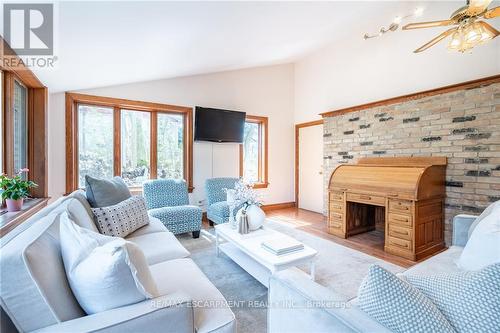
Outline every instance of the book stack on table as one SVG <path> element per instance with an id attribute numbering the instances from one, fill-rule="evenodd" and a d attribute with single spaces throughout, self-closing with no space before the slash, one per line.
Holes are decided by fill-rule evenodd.
<path id="1" fill-rule="evenodd" d="M 304 245 L 296 240 L 292 238 L 288 237 L 285 237 L 277 239 L 262 242 L 262 248 L 278 256 L 288 254 L 299 251 L 304 249 Z"/>

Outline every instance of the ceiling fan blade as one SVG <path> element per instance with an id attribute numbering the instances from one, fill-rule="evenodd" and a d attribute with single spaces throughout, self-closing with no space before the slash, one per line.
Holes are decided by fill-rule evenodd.
<path id="1" fill-rule="evenodd" d="M 423 45 L 419 48 L 414 51 L 414 53 L 418 53 L 423 51 L 429 48 L 442 40 L 450 35 L 456 31 L 457 31 L 457 28 L 452 28 L 442 33 L 427 43 Z"/>
<path id="2" fill-rule="evenodd" d="M 470 0 L 467 10 L 467 14 L 471 16 L 479 15 L 480 14 L 486 10 L 489 5 L 492 1 L 493 0 Z"/>
<path id="3" fill-rule="evenodd" d="M 500 6 L 493 8 L 489 10 L 484 13 L 484 18 L 488 19 L 495 18 L 500 16 Z"/>
<path id="4" fill-rule="evenodd" d="M 500 32 L 494 28 L 494 27 L 487 23 L 483 21 L 478 21 L 476 22 L 482 26 L 482 27 L 490 32 L 491 32 L 494 37 L 492 38 L 498 37 L 496 36 L 500 35 Z"/>
<path id="5" fill-rule="evenodd" d="M 416 23 L 411 23 L 406 25 L 401 29 L 405 30 L 416 29 L 433 27 L 444 26 L 455 24 L 455 20 L 443 20 L 439 21 L 424 22 Z"/>

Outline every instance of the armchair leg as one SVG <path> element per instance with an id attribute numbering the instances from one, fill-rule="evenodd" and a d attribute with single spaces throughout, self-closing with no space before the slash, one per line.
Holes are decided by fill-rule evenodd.
<path id="1" fill-rule="evenodd" d="M 209 226 L 214 226 L 214 222 L 210 220 L 209 221 Z"/>
<path id="2" fill-rule="evenodd" d="M 200 230 L 196 230 L 198 231 L 193 231 L 192 233 L 194 239 L 199 238 L 200 234 Z"/>

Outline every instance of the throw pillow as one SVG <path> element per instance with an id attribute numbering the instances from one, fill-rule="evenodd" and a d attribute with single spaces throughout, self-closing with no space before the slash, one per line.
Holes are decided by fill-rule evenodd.
<path id="1" fill-rule="evenodd" d="M 467 270 L 478 270 L 495 263 L 500 263 L 500 205 L 495 205 L 491 210 L 489 214 L 481 219 L 480 223 L 478 223 L 467 242 L 457 263 L 460 268 Z"/>
<path id="2" fill-rule="evenodd" d="M 80 199 L 74 197 L 69 199 L 67 203 L 66 210 L 69 218 L 80 227 L 86 228 L 95 232 L 99 232 L 94 222 L 93 217 L 92 211 L 89 212 Z"/>
<path id="3" fill-rule="evenodd" d="M 498 332 L 500 327 L 500 264 L 495 264 L 478 271 L 467 271 L 444 275 L 428 276 L 405 276 L 404 278 L 410 283 L 425 294 L 440 310 L 457 332 Z"/>
<path id="4" fill-rule="evenodd" d="M 421 292 L 407 282 L 400 279 L 396 276 L 388 271 L 376 265 L 370 267 L 369 272 L 363 281 L 359 289 L 357 302 L 361 310 L 393 332 L 408 333 L 423 332 L 421 333 L 434 332 L 454 332 L 453 328 L 444 316 L 432 302 Z"/>
<path id="5" fill-rule="evenodd" d="M 496 201 L 488 206 L 480 215 L 480 216 L 476 218 L 469 228 L 468 233 L 468 238 L 470 238 L 473 232 L 477 226 L 486 216 L 490 215 L 494 208 L 499 207 L 500 207 L 500 201 Z"/>
<path id="6" fill-rule="evenodd" d="M 92 208 L 96 225 L 102 234 L 115 237 L 124 237 L 143 226 L 149 224 L 149 218 L 144 198 L 140 196 L 134 196 L 113 206 L 96 208 Z"/>
<path id="7" fill-rule="evenodd" d="M 158 291 L 149 269 L 146 258 L 138 246 L 119 238 L 105 236 L 78 226 L 69 219 L 67 213 L 61 214 L 60 232 L 61 252 L 67 277 L 74 295 L 83 310 L 88 314 L 92 314 L 143 301 L 158 296 Z"/>
<path id="8" fill-rule="evenodd" d="M 111 179 L 101 179 L 85 175 L 86 194 L 89 204 L 93 207 L 104 207 L 114 205 L 131 197 L 131 194 L 127 186 L 121 177 L 115 177 Z"/>

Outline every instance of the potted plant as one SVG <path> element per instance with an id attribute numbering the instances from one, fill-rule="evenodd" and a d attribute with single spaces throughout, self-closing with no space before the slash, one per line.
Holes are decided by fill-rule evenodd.
<path id="1" fill-rule="evenodd" d="M 8 212 L 13 212 L 21 210 L 23 205 L 24 199 L 29 196 L 29 189 L 37 186 L 37 184 L 32 181 L 22 179 L 22 173 L 28 173 L 29 169 L 23 167 L 16 175 L 11 178 L 4 174 L 0 175 L 0 182 L 1 196 L 2 200 L 5 200 Z"/>

